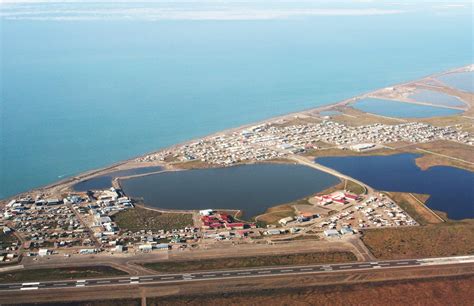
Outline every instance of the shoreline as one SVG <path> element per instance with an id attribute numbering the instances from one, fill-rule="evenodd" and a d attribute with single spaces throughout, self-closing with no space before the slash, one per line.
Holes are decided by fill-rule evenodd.
<path id="1" fill-rule="evenodd" d="M 7 202 L 12 199 L 17 198 L 29 192 L 40 192 L 55 188 L 59 191 L 65 191 L 72 188 L 75 183 L 93 178 L 101 175 L 105 175 L 113 171 L 127 169 L 142 168 L 150 166 L 160 166 L 164 169 L 158 172 L 173 170 L 188 170 L 186 169 L 178 169 L 165 162 L 137 162 L 137 160 L 148 155 L 156 154 L 163 151 L 172 150 L 178 147 L 192 143 L 202 139 L 210 138 L 221 134 L 230 133 L 245 129 L 249 127 L 272 123 L 298 116 L 307 116 L 314 113 L 336 109 L 339 107 L 346 107 L 359 100 L 365 98 L 382 93 L 388 88 L 393 88 L 416 84 L 416 83 L 426 79 L 433 78 L 448 74 L 472 71 L 474 65 L 470 64 L 465 66 L 455 68 L 445 71 L 424 76 L 418 79 L 391 85 L 392 86 L 377 89 L 337 102 L 293 112 L 279 115 L 243 125 L 222 130 L 203 136 L 195 138 L 163 148 L 149 152 L 124 160 L 116 162 L 104 167 L 82 172 L 76 175 L 59 180 L 49 184 L 37 187 L 0 199 L 0 202 Z M 154 174 L 154 173 L 134 175 L 132 177 Z M 463 113 L 471 108 L 471 104 L 467 106 Z M 407 101 L 401 101 L 405 103 L 412 103 Z M 415 105 L 420 103 L 413 102 Z"/>

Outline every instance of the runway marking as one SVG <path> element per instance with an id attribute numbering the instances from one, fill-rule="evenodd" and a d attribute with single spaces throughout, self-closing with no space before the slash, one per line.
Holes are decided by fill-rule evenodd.
<path id="1" fill-rule="evenodd" d="M 111 282 L 107 280 L 108 281 L 97 281 L 98 284 L 102 284 L 109 283 Z"/>
<path id="2" fill-rule="evenodd" d="M 266 277 L 282 275 L 301 275 L 305 271 L 310 271 L 313 273 L 340 272 L 344 269 L 363 269 L 363 267 L 376 269 L 387 268 L 397 268 L 418 267 L 428 264 L 436 265 L 455 264 L 463 262 L 474 262 L 474 256 L 465 256 L 463 257 L 431 258 L 425 259 L 395 261 L 351 263 L 330 265 L 299 266 L 287 267 L 291 269 L 267 268 L 270 270 L 249 269 L 245 269 L 238 271 L 214 271 L 214 274 L 207 274 L 208 272 L 194 274 L 160 275 L 144 275 L 143 278 L 139 277 L 129 277 L 102 279 L 95 279 L 60 282 L 41 282 L 5 284 L 0 286 L 0 290 L 7 290 L 16 291 L 25 290 L 52 289 L 99 286 L 98 283 L 109 283 L 121 285 L 126 285 L 137 284 L 141 281 L 156 281 L 164 283 L 174 283 L 190 281 L 204 281 L 224 279 L 239 278 Z"/>

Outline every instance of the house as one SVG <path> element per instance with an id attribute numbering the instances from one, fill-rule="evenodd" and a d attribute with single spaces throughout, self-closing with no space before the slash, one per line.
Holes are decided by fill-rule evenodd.
<path id="1" fill-rule="evenodd" d="M 170 249 L 170 245 L 165 243 L 160 243 L 161 244 L 157 244 L 155 247 L 155 249 L 160 250 L 168 250 Z"/>
<path id="2" fill-rule="evenodd" d="M 352 234 L 354 233 L 353 229 L 349 226 L 344 226 L 346 227 L 343 227 L 340 231 L 342 235 L 348 234 Z"/>
<path id="3" fill-rule="evenodd" d="M 339 237 L 339 232 L 337 230 L 333 229 L 327 229 L 329 230 L 325 230 L 324 233 L 326 237 Z"/>
<path id="4" fill-rule="evenodd" d="M 3 233 L 6 235 L 10 234 L 12 231 L 9 227 L 5 226 L 3 228 Z"/>
<path id="5" fill-rule="evenodd" d="M 213 214 L 214 210 L 210 209 L 204 209 L 206 210 L 200 210 L 199 213 L 201 216 L 209 216 Z"/>
<path id="6" fill-rule="evenodd" d="M 150 244 L 144 244 L 139 246 L 139 250 L 143 252 L 148 252 L 153 250 L 153 246 Z"/>
<path id="7" fill-rule="evenodd" d="M 278 223 L 282 225 L 283 226 L 284 226 L 288 223 L 294 220 L 294 218 L 290 216 L 288 217 L 286 217 L 279 220 Z"/>
<path id="8" fill-rule="evenodd" d="M 266 235 L 280 235 L 281 233 L 281 231 L 277 229 L 270 229 L 266 231 Z"/>
<path id="9" fill-rule="evenodd" d="M 79 252 L 79 254 L 84 255 L 88 255 L 97 253 L 97 250 L 95 249 L 81 249 Z"/>
<path id="10" fill-rule="evenodd" d="M 344 197 L 349 200 L 352 201 L 357 201 L 359 198 L 359 196 L 354 194 L 348 193 L 344 193 Z"/>
<path id="11" fill-rule="evenodd" d="M 226 223 L 224 224 L 226 228 L 231 229 L 244 229 L 245 224 L 243 223 Z"/>
<path id="12" fill-rule="evenodd" d="M 58 205 L 62 203 L 62 201 L 58 199 L 48 199 L 46 200 L 48 205 Z"/>
<path id="13" fill-rule="evenodd" d="M 40 255 L 41 257 L 50 255 L 52 253 L 47 249 L 39 249 L 38 253 L 39 257 Z"/>
<path id="14" fill-rule="evenodd" d="M 360 152 L 365 150 L 370 149 L 375 147 L 375 144 L 371 143 L 360 143 L 362 144 L 358 144 L 350 146 L 350 149 L 354 151 Z"/>

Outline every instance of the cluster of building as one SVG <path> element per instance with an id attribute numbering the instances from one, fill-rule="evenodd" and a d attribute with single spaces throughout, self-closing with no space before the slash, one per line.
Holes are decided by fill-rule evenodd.
<path id="1" fill-rule="evenodd" d="M 244 130 L 205 138 L 193 143 L 180 146 L 173 150 L 163 151 L 140 158 L 137 161 L 146 161 L 165 160 L 171 156 L 175 159 L 182 161 L 199 160 L 210 164 L 229 165 L 241 162 L 267 160 L 280 158 L 292 154 L 297 154 L 309 149 L 318 149 L 317 143 L 322 142 L 349 149 L 360 151 L 372 148 L 379 144 L 403 141 L 415 143 L 421 143 L 438 140 L 450 140 L 472 145 L 474 140 L 467 132 L 463 132 L 454 127 L 438 127 L 423 123 L 413 122 L 394 125 L 380 124 L 375 124 L 359 126 L 349 126 L 329 120 L 325 120 L 319 123 L 312 123 L 289 125 L 267 123 Z"/>
<path id="2" fill-rule="evenodd" d="M 202 233 L 201 238 L 205 239 L 222 240 L 227 240 L 240 239 L 250 237 L 260 237 L 260 232 L 254 223 L 250 223 L 237 220 L 232 216 L 224 212 L 219 212 L 212 209 L 199 210 Z"/>
<path id="3" fill-rule="evenodd" d="M 417 225 L 416 221 L 412 218 L 402 209 L 385 195 L 382 194 L 377 197 L 373 196 L 364 199 L 360 198 L 356 206 L 350 205 L 349 208 L 339 212 L 338 214 L 332 215 L 324 219 L 324 221 L 319 224 L 320 227 L 329 230 L 337 230 L 346 229 L 343 234 L 350 233 L 346 228 L 355 229 L 374 227 L 407 226 L 412 226 Z"/>
<path id="4" fill-rule="evenodd" d="M 155 232 L 148 230 L 149 231 L 142 230 L 136 233 L 124 232 L 121 237 L 121 241 L 128 247 L 133 246 L 135 250 L 143 252 L 149 252 L 155 250 L 169 250 L 174 246 L 178 248 L 185 248 L 187 243 L 194 243 L 201 237 L 197 227 L 185 227 L 184 229 L 180 229 L 169 231 L 160 230 Z"/>
<path id="5" fill-rule="evenodd" d="M 325 195 L 319 195 L 315 196 L 316 200 L 318 200 L 320 205 L 321 205 L 325 206 L 333 203 L 342 204 L 346 204 L 350 202 L 354 202 L 360 200 L 361 198 L 360 196 L 346 192 L 339 191 L 331 194 Z"/>
<path id="6" fill-rule="evenodd" d="M 235 220 L 233 216 L 223 212 L 217 212 L 211 209 L 207 209 L 205 210 L 201 210 L 199 213 L 201 217 L 202 227 L 205 230 L 211 230 L 220 229 L 224 228 L 230 230 L 254 228 L 256 224 L 248 223 L 244 222 Z"/>
<path id="7" fill-rule="evenodd" d="M 3 209 L 3 213 L 1 216 L 2 222 L 6 224 L 8 228 L 16 232 L 24 243 L 23 247 L 30 250 L 45 247 L 67 248 L 79 246 L 85 246 L 94 244 L 87 227 L 82 223 L 77 215 L 72 208 L 63 204 L 70 199 L 45 199 L 40 195 L 34 199 L 29 196 L 23 198 L 10 201 Z"/>
<path id="8" fill-rule="evenodd" d="M 308 222 L 316 218 L 319 218 L 320 216 L 321 215 L 317 214 L 306 212 L 308 213 L 302 213 L 294 217 L 292 216 L 290 216 L 280 219 L 278 222 L 280 225 L 285 226 L 292 222 L 296 222 L 301 223 Z"/>
<path id="9" fill-rule="evenodd" d="M 121 190 L 111 187 L 110 189 L 93 192 L 88 192 L 88 201 L 81 201 L 74 203 L 73 207 L 82 218 L 82 219 L 91 230 L 95 239 L 102 245 L 109 245 L 111 241 L 115 241 L 120 232 L 120 230 L 116 223 L 112 221 L 112 216 L 117 213 L 134 207 L 130 198 L 126 197 Z"/>
<path id="10" fill-rule="evenodd" d="M 376 227 L 399 226 L 410 226 L 417 225 L 417 222 L 409 216 L 406 212 L 393 202 L 382 195 L 380 198 L 376 197 L 371 197 L 364 202 L 357 206 L 355 208 L 363 213 L 367 220 L 359 219 L 358 227 L 362 228 L 374 226 Z"/>

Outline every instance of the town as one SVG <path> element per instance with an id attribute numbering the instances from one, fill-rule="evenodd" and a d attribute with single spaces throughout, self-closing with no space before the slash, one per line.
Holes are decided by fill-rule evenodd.
<path id="1" fill-rule="evenodd" d="M 307 150 L 319 148 L 318 143 L 325 143 L 330 144 L 340 148 L 361 151 L 375 148 L 379 145 L 403 141 L 411 143 L 423 143 L 438 140 L 445 140 L 457 142 L 473 146 L 474 139 L 468 132 L 462 131 L 457 126 L 438 127 L 423 123 L 413 122 L 394 125 L 380 124 L 357 126 L 349 126 L 329 120 L 325 117 L 321 123 L 313 123 L 289 125 L 270 123 L 255 126 L 248 129 L 210 137 L 188 144 L 183 145 L 173 150 L 165 150 L 136 159 L 141 162 L 177 160 L 182 161 L 189 161 L 198 160 L 211 164 L 222 166 L 243 162 L 259 161 L 283 158 L 291 154 L 303 153 Z"/>
<path id="2" fill-rule="evenodd" d="M 416 226 L 416 222 L 384 194 L 368 194 L 356 195 L 343 190 L 336 191 L 329 194 L 310 196 L 310 205 L 295 205 L 295 214 L 284 218 L 273 224 L 262 225 L 240 219 L 229 212 L 210 209 L 187 212 L 194 216 L 191 223 L 181 228 L 154 231 L 148 230 L 131 231 L 123 229 L 114 221 L 116 214 L 129 210 L 145 208 L 139 207 L 119 189 L 113 188 L 69 194 L 63 198 L 46 198 L 44 194 L 30 195 L 12 200 L 3 208 L 0 218 L 4 235 L 15 235 L 20 240 L 9 246 L 2 245 L 2 260 L 9 262 L 17 260 L 20 255 L 32 256 L 75 255 L 89 255 L 104 252 L 111 254 L 132 254 L 163 250 L 203 247 L 223 241 L 237 240 L 241 243 L 271 243 L 273 239 L 291 239 L 304 235 L 319 239 L 333 239 L 346 235 L 358 234 L 358 229 L 371 227 Z"/>

